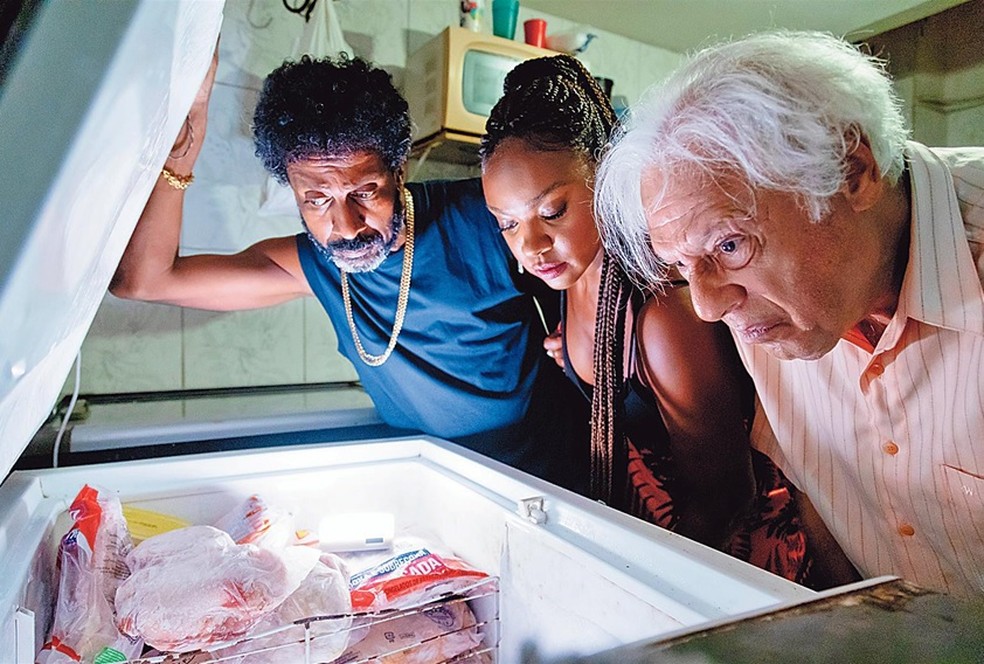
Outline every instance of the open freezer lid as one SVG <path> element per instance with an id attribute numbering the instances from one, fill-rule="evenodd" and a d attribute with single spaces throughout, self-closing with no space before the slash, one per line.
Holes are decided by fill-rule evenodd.
<path id="1" fill-rule="evenodd" d="M 122 0 L 115 2 L 26 2 L 15 26 L 0 60 L 0 315 L 0 478 L 4 477 L 51 411 L 166 157 L 210 63 L 222 19 L 223 0 Z"/>

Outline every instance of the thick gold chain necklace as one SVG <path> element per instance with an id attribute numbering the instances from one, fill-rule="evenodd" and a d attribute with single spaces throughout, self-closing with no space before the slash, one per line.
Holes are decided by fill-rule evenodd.
<path id="1" fill-rule="evenodd" d="M 414 214 L 413 197 L 409 190 L 403 188 L 402 192 L 403 196 L 406 236 L 404 248 L 404 255 L 396 311 L 393 329 L 387 346 L 381 355 L 372 355 L 366 351 L 361 341 L 354 321 L 346 271 L 341 271 L 341 288 L 344 308 L 355 347 L 360 358 L 367 365 L 377 367 L 386 362 L 396 345 L 405 317 L 410 289 L 413 259 L 414 237 Z"/>

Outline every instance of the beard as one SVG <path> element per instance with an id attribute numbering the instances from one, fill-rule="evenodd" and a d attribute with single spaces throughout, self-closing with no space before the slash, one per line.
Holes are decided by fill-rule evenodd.
<path id="1" fill-rule="evenodd" d="M 386 239 L 381 233 L 371 230 L 352 239 L 344 239 L 324 244 L 316 238 L 302 218 L 302 225 L 310 241 L 324 258 L 330 261 L 343 271 L 351 273 L 372 271 L 378 268 L 392 251 L 404 226 L 404 215 L 398 198 L 397 210 L 395 209 L 390 221 L 390 235 Z"/>

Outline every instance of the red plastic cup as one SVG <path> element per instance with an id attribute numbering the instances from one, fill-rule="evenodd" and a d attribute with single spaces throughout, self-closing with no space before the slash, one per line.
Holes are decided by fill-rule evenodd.
<path id="1" fill-rule="evenodd" d="M 547 22 L 543 19 L 531 19 L 524 22 L 525 43 L 534 46 L 543 48 L 545 45 Z"/>

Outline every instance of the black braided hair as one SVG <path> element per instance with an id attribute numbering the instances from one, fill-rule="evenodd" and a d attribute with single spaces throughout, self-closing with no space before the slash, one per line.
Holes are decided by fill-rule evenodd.
<path id="1" fill-rule="evenodd" d="M 314 59 L 305 54 L 296 62 L 288 60 L 266 77 L 253 119 L 253 131 L 256 155 L 261 159 L 266 169 L 282 183 L 287 184 L 287 165 L 298 159 L 313 156 L 343 156 L 362 151 L 376 152 L 392 172 L 398 171 L 405 163 L 411 147 L 411 122 L 407 103 L 393 85 L 390 74 L 359 58 L 350 58 L 342 52 L 337 58 Z"/>
<path id="2" fill-rule="evenodd" d="M 519 139 L 538 152 L 573 150 L 583 156 L 593 171 L 616 124 L 616 116 L 608 99 L 580 61 L 566 54 L 526 61 L 516 66 L 506 77 L 503 95 L 491 112 L 480 148 L 482 163 L 486 165 L 504 139 Z M 624 409 L 621 398 L 625 380 L 624 373 L 626 310 L 632 292 L 627 278 L 617 263 L 606 255 L 603 262 L 596 321 L 593 355 L 594 387 L 592 396 L 591 471 L 590 492 L 592 497 L 613 504 L 619 501 L 627 505 L 627 445 L 623 430 Z"/>
<path id="3" fill-rule="evenodd" d="M 607 98 L 581 62 L 567 54 L 523 61 L 506 76 L 503 88 L 503 95 L 492 110 L 486 124 L 486 133 L 481 142 L 480 153 L 483 164 L 487 162 L 501 142 L 507 138 L 520 138 L 538 151 L 575 150 L 584 154 L 592 164 L 597 163 L 602 149 L 607 143 L 615 124 L 615 114 Z"/>

